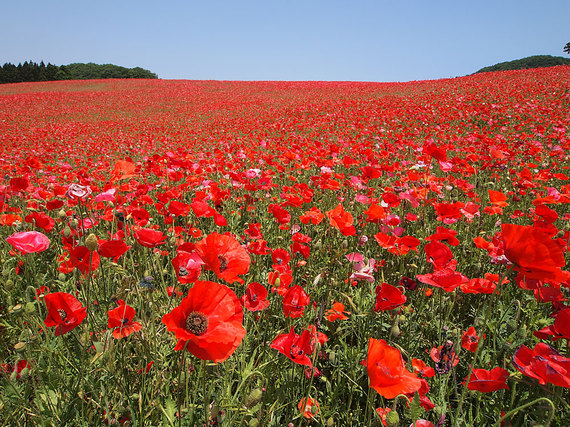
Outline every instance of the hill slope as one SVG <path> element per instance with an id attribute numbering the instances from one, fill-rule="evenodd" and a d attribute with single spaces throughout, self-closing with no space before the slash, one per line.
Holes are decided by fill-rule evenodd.
<path id="1" fill-rule="evenodd" d="M 514 70 L 523 69 L 539 68 L 550 67 L 560 65 L 570 65 L 570 59 L 562 57 L 557 57 L 549 55 L 537 55 L 516 60 L 499 63 L 494 65 L 485 67 L 477 71 L 476 73 L 496 71 Z"/>

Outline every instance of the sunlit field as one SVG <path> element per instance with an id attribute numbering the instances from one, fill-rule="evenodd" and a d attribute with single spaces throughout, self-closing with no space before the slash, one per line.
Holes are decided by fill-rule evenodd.
<path id="1" fill-rule="evenodd" d="M 570 234 L 570 66 L 481 74 L 453 79 L 400 83 L 113 80 L 8 84 L 0 86 L 0 366 L 0 425 L 251 426 L 474 426 L 568 425 L 570 421 L 570 323 L 568 255 Z"/>

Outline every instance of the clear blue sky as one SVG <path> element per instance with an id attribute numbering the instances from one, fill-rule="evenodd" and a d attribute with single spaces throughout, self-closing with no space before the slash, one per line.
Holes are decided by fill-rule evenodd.
<path id="1" fill-rule="evenodd" d="M 3 2 L 0 18 L 0 63 L 44 60 L 57 65 L 79 62 L 111 63 L 128 67 L 139 66 L 150 70 L 167 79 L 402 81 L 444 78 L 469 74 L 482 67 L 504 61 L 540 54 L 570 57 L 561 50 L 570 39 L 570 0 L 442 0 L 385 1 L 381 0 L 215 0 L 191 1 L 101 0 L 97 1 L 67 0 L 28 0 Z"/>

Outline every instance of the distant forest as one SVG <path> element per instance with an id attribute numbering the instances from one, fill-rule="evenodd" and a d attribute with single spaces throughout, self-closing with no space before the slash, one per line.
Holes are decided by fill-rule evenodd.
<path id="1" fill-rule="evenodd" d="M 498 71 L 525 69 L 539 68 L 563 65 L 570 65 L 570 59 L 562 57 L 547 55 L 538 55 L 536 56 L 532 56 L 512 61 L 504 62 L 500 63 L 480 69 L 475 73 Z"/>
<path id="2" fill-rule="evenodd" d="M 75 63 L 67 65 L 56 66 L 50 63 L 46 65 L 42 60 L 39 64 L 30 60 L 16 65 L 6 62 L 0 69 L 0 83 L 36 82 L 41 81 L 68 80 L 107 79 L 115 78 L 118 79 L 128 79 L 132 78 L 147 79 L 157 79 L 158 75 L 147 70 L 139 67 L 131 68 L 127 68 L 111 64 L 100 65 L 92 63 Z"/>

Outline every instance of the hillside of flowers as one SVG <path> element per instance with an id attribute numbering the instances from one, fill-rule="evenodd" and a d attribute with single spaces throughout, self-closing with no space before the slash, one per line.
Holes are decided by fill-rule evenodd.
<path id="1" fill-rule="evenodd" d="M 451 79 L 402 83 L 113 80 L 5 84 L 0 89 L 0 425 L 363 426 L 475 426 L 566 425 L 570 422 L 570 273 L 568 268 L 570 232 L 570 66 L 483 74 Z"/>

